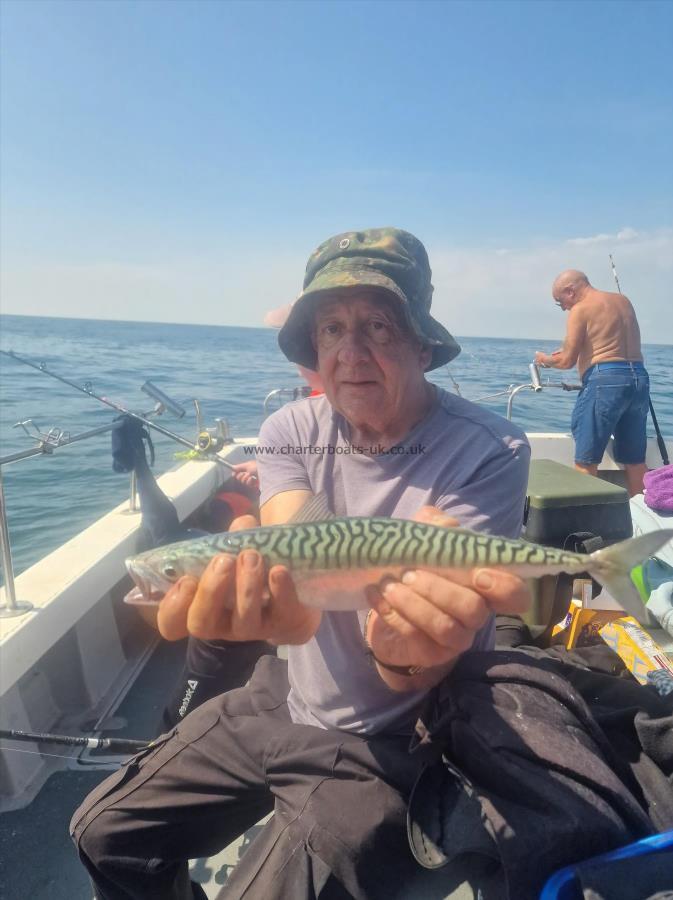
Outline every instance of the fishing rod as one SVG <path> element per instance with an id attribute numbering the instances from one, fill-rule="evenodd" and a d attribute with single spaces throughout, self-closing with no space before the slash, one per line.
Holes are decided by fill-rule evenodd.
<path id="1" fill-rule="evenodd" d="M 615 264 L 613 258 L 612 254 L 609 254 L 609 257 L 612 269 L 614 279 L 619 293 L 622 293 L 619 281 Z"/>
<path id="2" fill-rule="evenodd" d="M 670 464 L 667 449 L 659 425 L 652 401 L 651 397 L 648 393 L 649 408 L 656 436 L 657 443 L 662 460 L 665 466 Z M 611 253 L 609 257 L 615 282 L 619 293 L 622 293 L 615 264 Z"/>
<path id="3" fill-rule="evenodd" d="M 113 401 L 94 392 L 90 382 L 85 382 L 84 387 L 48 369 L 44 361 L 38 364 L 12 351 L 0 350 L 1 353 L 13 359 L 53 378 L 121 413 L 129 416 L 141 422 L 147 427 L 152 429 L 184 446 L 203 454 L 206 459 L 220 464 L 232 472 L 235 468 L 228 462 L 213 453 L 204 452 L 201 448 L 180 435 L 158 424 L 139 414 L 132 411 Z"/>
<path id="4" fill-rule="evenodd" d="M 11 729 L 0 729 L 0 738 L 22 742 L 50 743 L 71 746 L 80 746 L 90 749 L 104 749 L 113 750 L 123 753 L 135 753 L 150 746 L 151 742 L 137 740 L 117 738 L 92 738 L 84 736 L 72 736 L 47 733 L 29 732 Z"/>

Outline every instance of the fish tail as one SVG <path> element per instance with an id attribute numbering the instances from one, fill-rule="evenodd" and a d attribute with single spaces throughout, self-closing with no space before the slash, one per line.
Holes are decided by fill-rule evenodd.
<path id="1" fill-rule="evenodd" d="M 629 539 L 591 553 L 589 557 L 587 569 L 590 573 L 628 613 L 641 622 L 645 620 L 646 614 L 642 599 L 630 575 L 631 570 L 636 566 L 652 556 L 668 542 L 673 539 L 673 529 L 662 529 Z"/>

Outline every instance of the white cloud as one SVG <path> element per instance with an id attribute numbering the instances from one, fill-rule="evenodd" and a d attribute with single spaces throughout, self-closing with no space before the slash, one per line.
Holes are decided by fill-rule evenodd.
<path id="1" fill-rule="evenodd" d="M 567 244 L 580 246 L 593 244 L 618 243 L 634 240 L 639 237 L 639 234 L 634 228 L 626 227 L 615 234 L 607 234 L 603 233 L 588 237 L 582 237 L 572 238 L 567 240 Z"/>

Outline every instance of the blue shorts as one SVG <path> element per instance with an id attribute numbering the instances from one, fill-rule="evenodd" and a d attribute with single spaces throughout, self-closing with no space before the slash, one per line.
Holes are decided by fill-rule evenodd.
<path id="1" fill-rule="evenodd" d="M 649 377 L 644 365 L 638 362 L 610 362 L 593 364 L 583 375 L 582 386 L 572 414 L 571 429 L 575 444 L 575 461 L 586 466 L 600 463 L 610 438 L 614 436 L 614 459 L 621 464 L 644 464 L 646 452 L 646 422 L 649 405 Z"/>

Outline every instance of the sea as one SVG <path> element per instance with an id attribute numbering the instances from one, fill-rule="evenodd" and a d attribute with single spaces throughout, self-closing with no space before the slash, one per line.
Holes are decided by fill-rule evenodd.
<path id="1" fill-rule="evenodd" d="M 184 417 L 164 413 L 156 422 L 192 441 L 197 437 L 194 398 L 199 402 L 206 425 L 213 425 L 216 417 L 226 419 L 234 436 L 256 435 L 264 416 L 264 398 L 276 388 L 293 388 L 304 384 L 294 366 L 284 358 L 277 346 L 277 333 L 274 329 L 14 316 L 0 316 L 0 348 L 23 356 L 78 385 L 135 412 L 148 412 L 155 402 L 140 389 L 149 380 L 186 409 Z M 129 476 L 112 471 L 110 433 L 105 433 L 47 454 L 1 466 L 14 570 L 17 575 L 129 496 Z M 110 422 L 118 413 L 86 394 L 6 356 L 0 354 L 0 458 L 35 446 L 34 429 L 46 433 L 55 428 L 74 435 Z M 473 400 L 504 391 L 511 385 L 531 382 L 528 367 L 537 349 L 551 351 L 557 345 L 543 340 L 461 337 L 462 353 L 451 364 L 429 374 L 430 381 Z M 524 428 L 533 431 L 568 431 L 575 394 L 547 388 L 540 393 L 521 391 L 514 400 L 513 419 Z M 673 436 L 673 346 L 648 345 L 643 349 L 651 380 L 653 403 L 663 435 Z M 180 463 L 175 454 L 185 448 L 154 432 L 157 475 Z M 503 395 L 480 402 L 504 416 L 508 397 Z M 555 383 L 578 381 L 574 371 L 549 375 Z"/>

